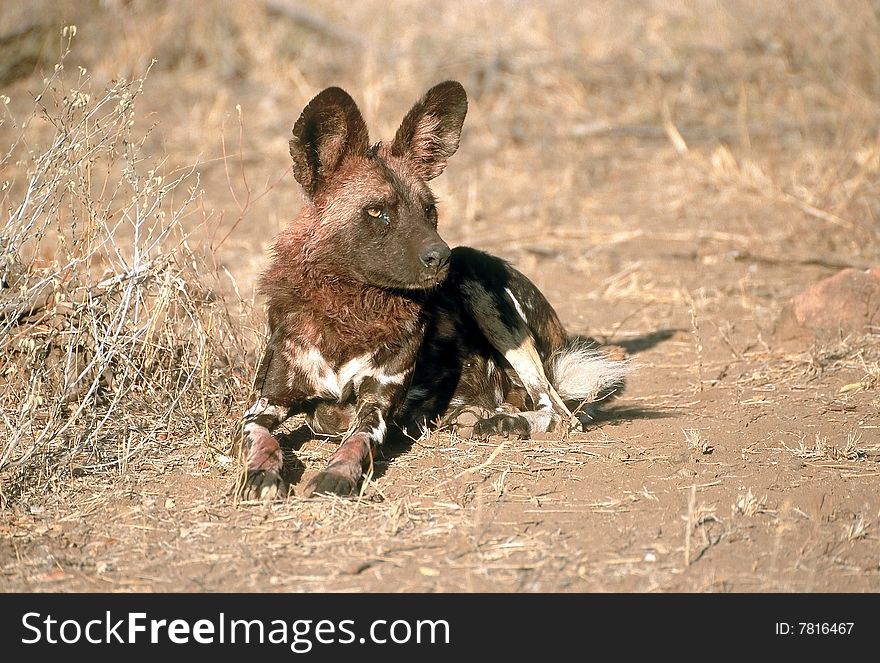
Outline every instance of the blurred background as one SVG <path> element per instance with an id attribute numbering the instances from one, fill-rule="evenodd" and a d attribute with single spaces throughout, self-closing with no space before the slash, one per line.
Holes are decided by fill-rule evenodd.
<path id="1" fill-rule="evenodd" d="M 463 82 L 471 102 L 460 152 L 438 184 L 443 232 L 455 243 L 490 243 L 498 251 L 516 250 L 518 241 L 553 243 L 550 230 L 593 244 L 588 235 L 679 225 L 683 217 L 705 231 L 756 231 L 795 250 L 803 229 L 795 222 L 806 215 L 809 228 L 825 234 L 829 249 L 853 256 L 876 249 L 878 206 L 878 119 L 880 112 L 880 5 L 868 1 L 714 2 L 709 0 L 582 3 L 577 1 L 304 2 L 269 0 L 245 2 L 5 1 L 0 8 L 0 92 L 10 99 L 6 112 L 23 119 L 68 43 L 61 28 L 77 26 L 65 64 L 69 88 L 76 88 L 77 66 L 86 69 L 93 95 L 115 80 L 147 77 L 136 118 L 146 138 L 144 151 L 164 173 L 195 165 L 203 195 L 185 222 L 205 226 L 202 248 L 214 251 L 247 291 L 262 264 L 269 237 L 296 214 L 301 196 L 290 174 L 286 144 L 294 121 L 309 98 L 328 85 L 344 86 L 360 104 L 374 139 L 389 138 L 407 109 L 430 85 L 449 77 Z M 9 120 L 0 127 L 0 143 L 9 143 L 17 131 Z M 13 181 L 15 164 L 5 162 L 0 177 Z M 739 196 L 733 210 L 722 211 L 733 193 Z"/>

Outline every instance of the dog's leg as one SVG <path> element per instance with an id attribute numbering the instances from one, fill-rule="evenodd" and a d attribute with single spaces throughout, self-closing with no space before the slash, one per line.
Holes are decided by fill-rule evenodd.
<path id="1" fill-rule="evenodd" d="M 260 397 L 245 414 L 242 429 L 242 437 L 246 451 L 246 474 L 239 492 L 244 499 L 272 499 L 283 493 L 285 483 L 281 474 L 283 462 L 282 454 L 278 441 L 272 432 L 289 416 L 290 411 L 287 406 L 272 402 L 266 397 Z"/>
<path id="2" fill-rule="evenodd" d="M 365 469 L 369 468 L 379 447 L 384 441 L 386 435 L 389 412 L 402 397 L 405 390 L 403 383 L 387 382 L 371 377 L 366 377 L 357 388 L 357 402 L 353 423 L 348 434 L 338 449 L 331 457 L 325 469 L 313 477 L 305 486 L 305 495 L 322 494 L 350 495 L 355 492 Z"/>
<path id="3" fill-rule="evenodd" d="M 492 416 L 496 413 L 497 409 L 491 409 L 477 405 L 461 405 L 453 408 L 445 414 L 440 423 L 440 428 L 450 429 L 454 431 L 460 436 L 466 438 L 471 437 L 475 426 L 480 422 Z"/>
<path id="4" fill-rule="evenodd" d="M 508 436 L 512 434 L 526 439 L 533 433 L 542 432 L 551 432 L 558 429 L 562 418 L 549 410 L 540 410 L 509 413 L 499 413 L 476 422 L 473 427 L 473 437 L 483 437 L 495 434 Z"/>
<path id="5" fill-rule="evenodd" d="M 516 337 L 523 331 L 525 335 L 517 346 L 504 351 L 503 355 L 519 376 L 537 411 L 548 411 L 567 419 L 571 417 L 571 413 L 564 402 L 546 376 L 542 362 L 535 346 L 534 341 L 524 323 L 517 331 Z M 514 337 L 503 335 L 496 335 L 495 339 L 489 338 L 493 344 L 510 342 Z"/>
<path id="6" fill-rule="evenodd" d="M 272 499 L 286 493 L 286 484 L 282 475 L 283 459 L 279 443 L 273 433 L 293 412 L 291 405 L 284 397 L 279 396 L 286 384 L 287 365 L 281 353 L 275 352 L 280 337 L 277 331 L 271 335 L 256 375 L 255 387 L 259 396 L 243 417 L 241 435 L 237 443 L 239 454 L 245 457 L 245 470 L 243 481 L 235 488 L 243 499 Z"/>
<path id="7" fill-rule="evenodd" d="M 488 291 L 479 281 L 469 281 L 463 283 L 461 288 L 466 306 L 480 329 L 489 341 L 502 355 L 517 374 L 524 388 L 533 402 L 536 417 L 526 418 L 519 415 L 499 414 L 474 426 L 474 434 L 481 435 L 502 432 L 524 435 L 524 429 L 527 424 L 530 432 L 555 430 L 561 425 L 571 425 L 572 414 L 547 377 L 533 338 L 518 304 L 510 292 L 496 293 Z"/>

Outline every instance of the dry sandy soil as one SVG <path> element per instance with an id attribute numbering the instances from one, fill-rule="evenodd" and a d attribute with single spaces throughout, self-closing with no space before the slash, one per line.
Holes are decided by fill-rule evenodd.
<path id="1" fill-rule="evenodd" d="M 38 452 L 23 466 L 0 467 L 0 591 L 133 591 L 880 592 L 880 346 L 876 328 L 844 329 L 823 338 L 778 333 L 777 321 L 790 297 L 846 266 L 880 265 L 880 7 L 866 2 L 622 2 L 595 9 L 564 0 L 550 3 L 126 3 L 4 3 L 0 11 L 0 92 L 9 97 L 7 112 L 23 118 L 59 53 L 62 25 L 78 25 L 64 71 L 86 68 L 97 91 L 118 77 L 139 77 L 156 58 L 137 104 L 145 151 L 165 174 L 195 165 L 199 193 L 179 222 L 190 232 L 189 247 L 223 274 L 214 296 L 233 301 L 243 349 L 224 370 L 234 391 L 209 394 L 221 404 L 176 420 L 164 431 L 144 423 L 137 453 L 122 454 L 119 439 L 96 440 L 113 461 L 63 471 Z M 357 500 L 292 498 L 267 504 L 240 504 L 228 496 L 237 471 L 228 446 L 246 402 L 264 319 L 255 284 L 273 234 L 294 217 L 302 199 L 289 170 L 286 142 L 293 122 L 308 99 L 328 84 L 344 86 L 360 104 L 375 139 L 390 137 L 409 105 L 429 86 L 448 77 L 462 81 L 471 99 L 461 147 L 434 188 L 441 200 L 440 230 L 449 243 L 475 246 L 509 259 L 544 291 L 569 329 L 627 347 L 634 367 L 625 393 L 588 431 L 529 439 L 467 440 L 443 434 L 389 449 Z M 335 444 L 293 433 L 306 480 L 332 451 Z M 4 435 L 12 440 L 18 404 L 6 398 Z M 20 177 L 7 194 L 4 216 L 22 195 Z M 0 127 L 0 145 L 12 144 L 17 130 L 8 122 Z M 15 180 L 16 163 L 4 162 L 0 180 Z"/>

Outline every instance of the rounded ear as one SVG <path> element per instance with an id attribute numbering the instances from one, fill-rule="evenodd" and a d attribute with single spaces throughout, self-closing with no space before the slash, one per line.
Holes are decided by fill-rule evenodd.
<path id="1" fill-rule="evenodd" d="M 358 108 L 351 96 L 339 87 L 332 87 L 324 90 L 310 101 L 293 127 L 293 137 L 289 143 L 295 178 L 311 198 L 339 166 L 344 156 L 351 154 L 365 153 L 369 147 L 368 131 Z"/>
<path id="2" fill-rule="evenodd" d="M 458 148 L 461 131 L 467 110 L 467 97 L 463 86 L 455 81 L 446 81 L 431 88 L 408 112 L 396 134 L 392 146 L 392 154 L 396 156 L 407 157 L 415 163 L 423 180 L 430 180 L 443 172 L 448 159 Z"/>

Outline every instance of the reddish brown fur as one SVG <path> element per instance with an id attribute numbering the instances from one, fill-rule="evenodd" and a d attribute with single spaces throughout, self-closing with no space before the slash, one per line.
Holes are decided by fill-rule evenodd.
<path id="1" fill-rule="evenodd" d="M 259 432 L 254 435 L 254 441 L 249 452 L 249 463 L 251 467 L 258 468 L 262 470 L 275 471 L 279 471 L 282 466 L 282 455 L 280 447 L 277 441 L 267 432 Z"/>
<path id="2" fill-rule="evenodd" d="M 262 276 L 260 283 L 261 293 L 266 294 L 271 326 L 285 325 L 287 336 L 301 339 L 317 348 L 328 360 L 338 363 L 388 344 L 394 344 L 400 337 L 412 334 L 424 299 L 419 291 L 396 292 L 351 279 L 351 264 L 341 263 L 334 254 L 334 243 L 341 235 L 350 234 L 350 217 L 363 207 L 364 201 L 389 199 L 399 195 L 431 194 L 409 160 L 392 155 L 390 146 L 382 145 L 377 153 L 392 169 L 395 177 L 392 185 L 375 161 L 360 155 L 347 155 L 343 157 L 334 176 L 312 200 L 307 201 L 296 220 L 280 233 L 274 246 L 272 263 Z M 390 326 L 387 320 L 394 320 L 398 323 Z"/>
<path id="3" fill-rule="evenodd" d="M 321 255 L 327 243 L 322 236 L 343 230 L 330 223 L 319 224 L 314 206 L 306 205 L 297 220 L 280 235 L 274 249 L 273 261 L 260 280 L 260 289 L 267 299 L 271 327 L 284 326 L 287 337 L 302 339 L 317 348 L 330 361 L 340 363 L 386 344 L 393 344 L 401 337 L 412 333 L 421 309 L 418 293 L 408 292 L 397 293 L 352 280 L 343 273 L 334 273 L 334 263 Z M 398 320 L 400 325 L 389 325 L 388 320 Z"/>

